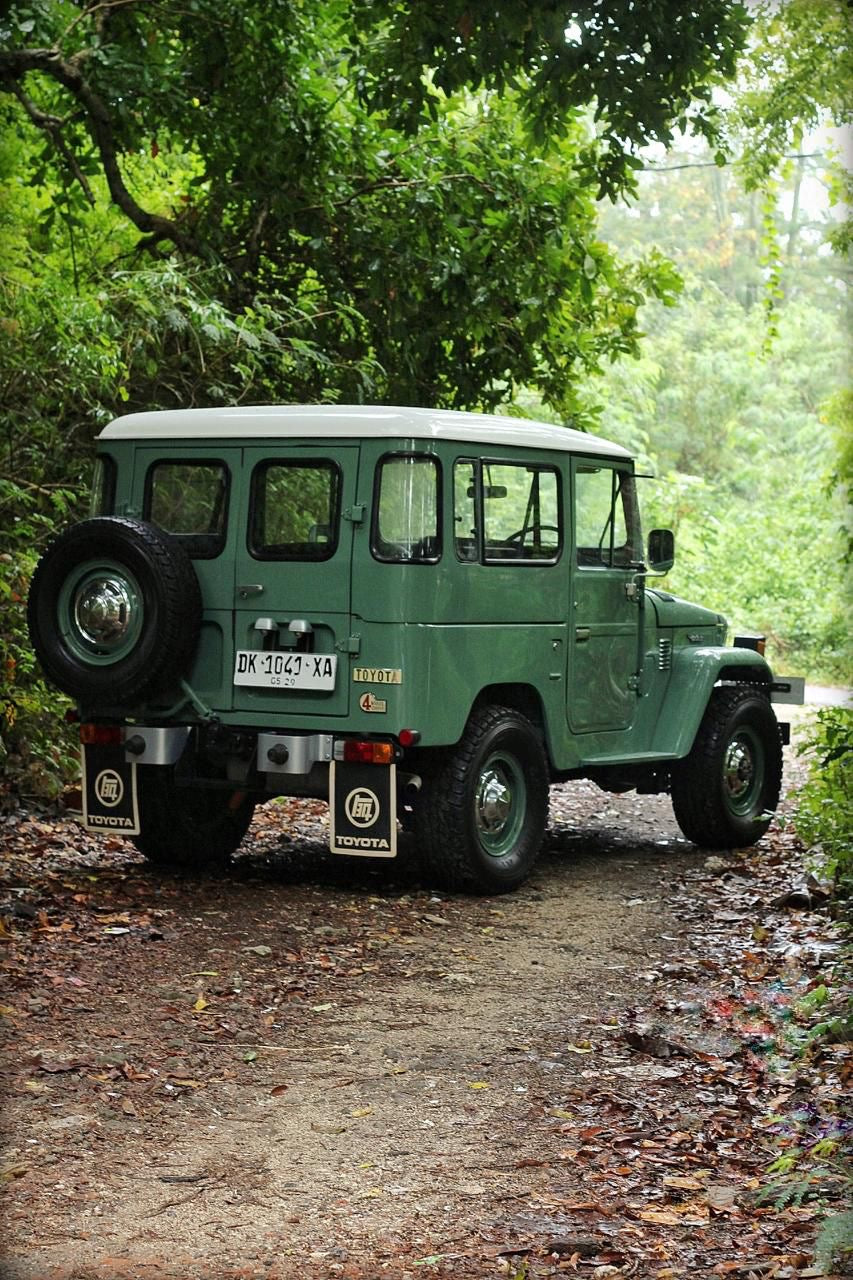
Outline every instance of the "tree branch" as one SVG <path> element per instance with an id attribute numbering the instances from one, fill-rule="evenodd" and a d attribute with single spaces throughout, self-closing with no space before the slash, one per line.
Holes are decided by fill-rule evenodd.
<path id="1" fill-rule="evenodd" d="M 66 89 L 84 109 L 89 132 L 98 151 L 112 200 L 138 229 L 147 235 L 146 246 L 168 239 L 184 252 L 203 257 L 201 245 L 173 219 L 149 212 L 140 206 L 127 187 L 119 166 L 112 122 L 107 104 L 92 88 L 81 71 L 79 54 L 65 60 L 57 49 L 31 48 L 15 51 L 0 51 L 0 85 L 20 98 L 22 80 L 30 72 L 36 71 L 47 75 Z"/>
<path id="2" fill-rule="evenodd" d="M 10 90 L 18 99 L 36 126 L 44 131 L 49 137 L 82 189 L 90 205 L 95 206 L 95 198 L 87 178 L 81 169 L 78 160 L 62 136 L 61 130 L 65 121 L 61 118 L 41 111 L 26 93 L 18 81 L 12 81 Z"/>

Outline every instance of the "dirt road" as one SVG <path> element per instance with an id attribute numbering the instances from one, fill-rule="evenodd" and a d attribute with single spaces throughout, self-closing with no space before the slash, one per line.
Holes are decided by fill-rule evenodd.
<path id="1" fill-rule="evenodd" d="M 513 896 L 488 899 L 434 896 L 416 867 L 331 859 L 323 850 L 324 809 L 305 801 L 265 807 L 229 877 L 164 880 L 119 841 L 91 841 L 72 822 L 13 813 L 0 826 L 9 853 L 5 895 L 12 904 L 3 944 L 6 1114 L 4 1276 L 9 1280 L 258 1278 L 593 1275 L 676 1276 L 726 1274 L 758 1258 L 764 1276 L 806 1275 L 817 1214 L 808 1205 L 778 1213 L 754 1202 L 768 1159 L 767 1113 L 795 1088 L 779 1063 L 781 1020 L 828 959 L 825 918 L 771 903 L 800 876 L 794 836 L 777 830 L 752 854 L 710 859 L 679 838 L 667 799 L 607 796 L 589 784 L 554 788 L 547 846 L 533 880 Z"/>

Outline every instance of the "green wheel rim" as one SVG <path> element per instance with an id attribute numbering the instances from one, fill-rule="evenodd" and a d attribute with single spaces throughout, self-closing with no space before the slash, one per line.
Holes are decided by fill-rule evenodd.
<path id="1" fill-rule="evenodd" d="M 732 735 L 724 752 L 722 778 L 723 792 L 728 808 L 733 815 L 740 817 L 749 817 L 757 811 L 764 788 L 765 772 L 765 753 L 761 738 L 751 727 L 743 726 Z"/>
<path id="2" fill-rule="evenodd" d="M 513 851 L 524 827 L 527 809 L 527 790 L 524 775 L 516 758 L 508 753 L 498 751 L 491 754 L 481 767 L 476 783 L 474 801 L 475 824 L 479 843 L 486 854 L 494 858 L 502 858 Z"/>
<path id="3" fill-rule="evenodd" d="M 57 603 L 58 632 L 70 652 L 78 659 L 92 666 L 110 666 L 122 661 L 136 648 L 143 630 L 144 612 L 142 594 L 137 580 L 124 565 L 109 558 L 89 560 L 73 569 L 63 583 Z"/>

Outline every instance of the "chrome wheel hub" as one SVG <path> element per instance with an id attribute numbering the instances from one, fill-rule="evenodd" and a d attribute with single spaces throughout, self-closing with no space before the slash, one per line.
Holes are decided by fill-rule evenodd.
<path id="1" fill-rule="evenodd" d="M 114 647 L 122 641 L 127 634 L 131 620 L 132 602 L 128 586 L 116 577 L 103 577 L 89 580 L 78 592 L 74 602 L 74 618 L 80 636 L 92 645 Z"/>
<path id="2" fill-rule="evenodd" d="M 512 805 L 512 794 L 505 780 L 498 771 L 492 768 L 483 773 L 480 779 L 476 799 L 477 822 L 480 829 L 486 832 L 497 832 L 504 826 L 510 813 Z"/>
<path id="3" fill-rule="evenodd" d="M 752 784 L 755 772 L 755 765 L 753 756 L 747 744 L 740 740 L 734 740 L 728 746 L 724 766 L 724 784 L 731 799 L 736 800 L 745 795 L 749 790 Z"/>

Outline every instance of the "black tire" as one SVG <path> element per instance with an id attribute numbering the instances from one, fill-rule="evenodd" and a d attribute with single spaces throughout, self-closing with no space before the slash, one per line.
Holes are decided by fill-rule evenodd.
<path id="1" fill-rule="evenodd" d="M 132 841 L 146 859 L 158 867 L 188 870 L 220 869 L 243 840 L 253 817 L 254 801 L 239 791 L 176 785 L 172 767 L 147 766 L 137 769 L 141 832 Z"/>
<path id="2" fill-rule="evenodd" d="M 105 707 L 126 708 L 171 689 L 188 670 L 197 646 L 202 610 L 201 593 L 192 562 L 183 547 L 155 525 L 126 517 L 98 517 L 76 524 L 58 536 L 46 549 L 33 574 L 28 603 L 28 621 L 32 644 L 44 672 L 55 685 L 90 708 Z"/>
<path id="3" fill-rule="evenodd" d="M 540 733 L 525 716 L 509 708 L 494 706 L 473 711 L 461 742 L 439 763 L 425 770 L 414 816 L 416 840 L 429 873 L 436 873 L 446 888 L 499 894 L 514 889 L 529 876 L 541 847 L 548 816 L 549 777 L 546 756 Z"/>
<path id="4" fill-rule="evenodd" d="M 767 832 L 779 801 L 782 775 L 782 744 L 778 724 L 768 698 L 751 686 L 724 686 L 713 690 L 690 754 L 672 768 L 671 791 L 675 817 L 685 837 L 702 847 L 716 849 L 749 847 Z"/>

